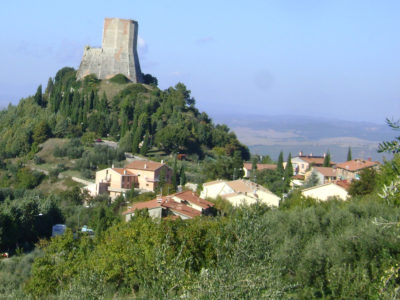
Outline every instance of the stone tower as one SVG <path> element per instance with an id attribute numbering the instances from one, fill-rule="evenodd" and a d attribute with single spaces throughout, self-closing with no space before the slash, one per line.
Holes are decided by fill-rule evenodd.
<path id="1" fill-rule="evenodd" d="M 123 74 L 130 80 L 135 83 L 142 83 L 143 80 L 138 57 L 137 50 L 138 23 L 135 21 L 116 18 L 106 18 L 104 21 L 102 48 L 92 48 L 88 46 L 85 47 L 83 57 L 77 73 L 77 79 L 79 80 L 90 74 L 95 74 L 98 79 L 108 79 L 118 74 Z"/>

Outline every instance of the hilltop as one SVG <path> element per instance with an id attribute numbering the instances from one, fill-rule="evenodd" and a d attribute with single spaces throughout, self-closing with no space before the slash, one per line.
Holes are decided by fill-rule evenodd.
<path id="1" fill-rule="evenodd" d="M 0 112 L 0 156 L 4 158 L 33 155 L 39 150 L 38 146 L 50 137 L 65 138 L 83 137 L 88 139 L 105 138 L 119 142 L 122 150 L 145 155 L 152 150 L 167 154 L 174 153 L 184 153 L 188 155 L 196 155 L 201 159 L 212 153 L 213 148 L 229 157 L 233 157 L 236 152 L 243 159 L 249 159 L 249 152 L 246 146 L 240 143 L 233 132 L 225 125 L 215 125 L 207 114 L 198 110 L 195 106 L 195 100 L 184 84 L 180 83 L 163 91 L 156 86 L 157 80 L 150 75 L 144 75 L 147 84 L 132 84 L 126 77 L 120 74 L 108 80 L 98 80 L 95 75 L 86 76 L 82 81 L 76 80 L 76 70 L 67 67 L 58 71 L 54 78 L 50 78 L 45 91 L 39 86 L 35 95 L 21 100 L 17 106 L 11 106 Z"/>

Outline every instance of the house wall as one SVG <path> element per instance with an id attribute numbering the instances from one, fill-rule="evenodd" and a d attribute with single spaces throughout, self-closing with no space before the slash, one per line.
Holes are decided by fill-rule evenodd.
<path id="1" fill-rule="evenodd" d="M 309 163 L 304 161 L 298 157 L 295 157 L 291 160 L 293 168 L 296 172 L 297 169 L 297 174 L 304 175 L 305 175 L 309 168 Z"/>
<path id="2" fill-rule="evenodd" d="M 162 207 L 157 207 L 148 210 L 149 216 L 153 218 L 161 218 L 162 216 Z M 125 215 L 125 220 L 128 222 L 133 217 L 135 212 L 130 213 Z"/>
<path id="3" fill-rule="evenodd" d="M 344 189 L 335 184 L 329 184 L 301 191 L 303 195 L 307 197 L 311 197 L 318 200 L 322 201 L 326 201 L 331 197 L 338 197 L 343 200 L 347 200 L 348 192 Z"/>
<path id="4" fill-rule="evenodd" d="M 152 170 L 128 169 L 132 172 L 137 175 L 137 184 L 139 189 L 147 190 L 150 191 L 154 191 L 157 186 L 157 182 L 154 182 L 159 180 L 159 176 L 162 169 L 165 168 L 166 170 L 166 181 L 167 183 L 171 183 L 172 174 L 172 170 L 166 166 L 164 166 L 154 171 Z"/>
<path id="5" fill-rule="evenodd" d="M 261 202 L 269 206 L 278 207 L 279 205 L 280 199 L 281 198 L 276 195 L 275 194 L 259 190 L 257 191 L 257 195 Z"/>
<path id="6" fill-rule="evenodd" d="M 224 198 L 232 204 L 232 205 L 237 207 L 243 205 L 251 205 L 257 203 L 257 199 L 251 197 L 244 194 L 237 194 L 226 198 Z"/>
<path id="7" fill-rule="evenodd" d="M 221 183 L 216 183 L 211 185 L 205 186 L 203 186 L 203 190 L 200 195 L 200 197 L 204 199 L 209 198 L 215 199 L 216 197 L 235 192 L 224 182 L 219 182 Z"/>

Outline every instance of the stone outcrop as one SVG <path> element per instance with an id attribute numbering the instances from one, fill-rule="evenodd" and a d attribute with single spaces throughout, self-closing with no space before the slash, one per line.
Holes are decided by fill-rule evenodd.
<path id="1" fill-rule="evenodd" d="M 135 21 L 116 18 L 106 18 L 104 21 L 102 48 L 92 48 L 88 46 L 85 47 L 83 57 L 77 73 L 77 79 L 81 79 L 90 74 L 95 74 L 98 79 L 108 79 L 118 74 L 123 74 L 130 80 L 135 83 L 142 83 L 143 80 L 138 57 L 137 50 L 138 23 Z"/>

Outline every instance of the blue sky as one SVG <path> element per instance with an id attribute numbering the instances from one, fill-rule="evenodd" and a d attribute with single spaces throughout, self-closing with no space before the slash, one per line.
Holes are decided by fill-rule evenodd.
<path id="1" fill-rule="evenodd" d="M 159 86 L 163 89 L 180 82 L 185 83 L 196 99 L 198 107 L 211 115 L 225 114 L 300 115 L 382 123 L 386 117 L 400 118 L 400 11 L 400 1 L 370 1 L 366 0 L 336 1 L 309 0 L 211 1 L 117 1 L 26 1 L 16 0 L 3 3 L 0 13 L 1 34 L 0 39 L 0 107 L 17 102 L 22 97 L 33 94 L 39 84 L 46 85 L 48 79 L 64 66 L 79 67 L 84 45 L 101 46 L 103 20 L 106 16 L 134 19 L 138 21 L 140 39 L 139 56 L 143 73 L 153 73 L 159 80 Z"/>

